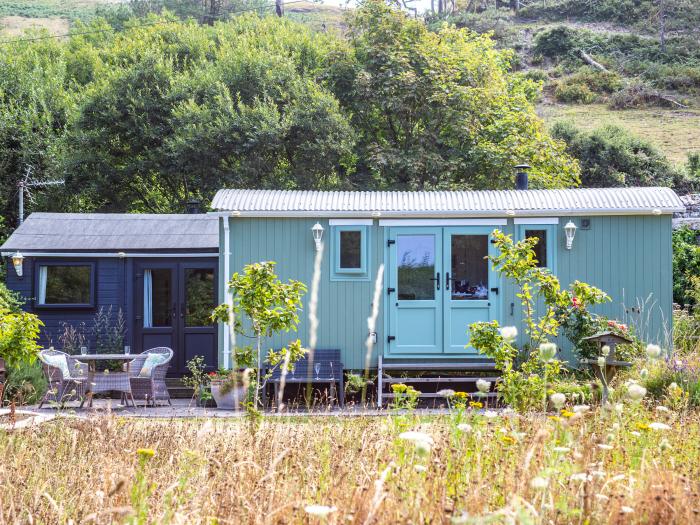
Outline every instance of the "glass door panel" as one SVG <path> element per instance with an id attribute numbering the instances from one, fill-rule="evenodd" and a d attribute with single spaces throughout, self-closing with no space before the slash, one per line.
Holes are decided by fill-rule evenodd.
<path id="1" fill-rule="evenodd" d="M 148 269 L 144 270 L 144 307 L 143 326 L 146 328 L 159 327 L 172 327 L 173 281 L 172 269 L 166 268 L 164 269 Z"/>
<path id="2" fill-rule="evenodd" d="M 489 240 L 487 235 L 462 235 L 456 234 L 451 236 L 451 271 L 449 279 L 451 280 L 451 300 L 488 300 L 489 273 L 487 257 Z"/>
<path id="3" fill-rule="evenodd" d="M 209 326 L 213 324 L 210 317 L 215 305 L 215 293 L 214 270 L 203 268 L 185 268 L 185 326 L 191 327 L 200 326 Z"/>
<path id="4" fill-rule="evenodd" d="M 435 270 L 436 240 L 435 235 L 400 235 L 397 240 L 398 278 L 398 300 L 412 301 L 417 300 L 434 300 L 436 293 L 435 284 L 436 274 Z"/>

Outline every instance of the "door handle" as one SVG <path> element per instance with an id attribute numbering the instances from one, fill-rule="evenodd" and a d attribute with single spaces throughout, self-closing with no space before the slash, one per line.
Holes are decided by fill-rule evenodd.
<path id="1" fill-rule="evenodd" d="M 494 288 L 490 288 L 490 291 L 496 294 L 497 296 L 499 293 L 499 288 L 497 287 L 492 287 Z"/>
<path id="2" fill-rule="evenodd" d="M 180 317 L 183 318 L 185 317 L 185 307 L 184 303 L 181 303 L 180 308 Z"/>
<path id="3" fill-rule="evenodd" d="M 436 288 L 439 292 L 440 288 L 440 273 L 438 272 L 436 277 L 429 279 L 436 282 Z"/>
<path id="4" fill-rule="evenodd" d="M 450 273 L 448 272 L 446 272 L 445 285 L 445 290 L 448 291 L 450 290 Z"/>

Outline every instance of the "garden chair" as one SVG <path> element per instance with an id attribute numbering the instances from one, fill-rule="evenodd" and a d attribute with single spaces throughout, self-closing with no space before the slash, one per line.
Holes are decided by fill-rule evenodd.
<path id="1" fill-rule="evenodd" d="M 170 406 L 172 404 L 165 380 L 166 374 L 173 356 L 173 350 L 166 347 L 158 347 L 144 351 L 139 357 L 143 356 L 141 362 L 141 366 L 134 366 L 135 361 L 130 368 L 129 377 L 131 389 L 131 395 L 136 399 L 145 400 L 147 407 L 150 401 L 154 407 L 157 400 L 166 400 Z"/>
<path id="2" fill-rule="evenodd" d="M 39 403 L 40 409 L 46 401 L 59 403 L 62 408 L 68 400 L 80 399 L 82 408 L 88 388 L 88 365 L 80 362 L 66 353 L 52 349 L 47 349 L 39 352 L 39 359 L 42 364 L 42 368 L 48 383 L 48 390 Z"/>

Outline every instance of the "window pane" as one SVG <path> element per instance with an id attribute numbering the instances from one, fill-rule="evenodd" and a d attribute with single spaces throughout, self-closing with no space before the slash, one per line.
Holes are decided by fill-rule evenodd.
<path id="1" fill-rule="evenodd" d="M 340 231 L 340 268 L 345 269 L 360 269 L 362 266 L 362 257 L 361 248 L 362 232 L 360 231 Z"/>
<path id="2" fill-rule="evenodd" d="M 87 304 L 91 303 L 91 266 L 52 266 L 46 266 L 46 274 L 45 293 L 42 304 Z"/>
<path id="3" fill-rule="evenodd" d="M 453 300 L 488 300 L 488 262 L 486 258 L 488 254 L 488 235 L 451 235 L 451 296 Z"/>
<path id="4" fill-rule="evenodd" d="M 435 237 L 431 235 L 400 235 L 397 240 L 398 280 L 398 300 L 433 300 L 435 296 L 435 282 L 431 279 L 435 278 Z"/>
<path id="5" fill-rule="evenodd" d="M 187 326 L 206 326 L 212 324 L 210 317 L 215 305 L 214 271 L 210 269 L 185 269 L 185 278 L 186 310 L 185 320 Z"/>
<path id="6" fill-rule="evenodd" d="M 535 257 L 538 261 L 537 266 L 540 267 L 547 267 L 547 234 L 546 230 L 526 230 L 525 238 L 531 238 L 535 237 L 538 238 L 538 242 L 534 247 Z"/>
<path id="7" fill-rule="evenodd" d="M 172 322 L 171 316 L 172 278 L 172 273 L 170 269 L 151 269 L 152 288 L 152 294 L 151 298 L 152 312 L 152 327 L 170 327 Z"/>

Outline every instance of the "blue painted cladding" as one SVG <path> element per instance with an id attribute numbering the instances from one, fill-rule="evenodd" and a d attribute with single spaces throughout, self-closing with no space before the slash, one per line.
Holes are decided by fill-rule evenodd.
<path id="1" fill-rule="evenodd" d="M 599 313 L 631 325 L 644 340 L 668 344 L 672 315 L 672 273 L 671 216 L 590 216 L 590 229 L 585 230 L 580 227 L 582 217 L 562 217 L 555 229 L 556 245 L 555 272 L 564 288 L 577 279 L 602 288 L 612 297 L 612 301 L 597 308 Z M 367 324 L 377 270 L 384 261 L 386 249 L 385 229 L 376 222 L 368 228 L 370 239 L 369 281 L 331 281 L 328 241 L 325 247 L 320 287 L 318 347 L 339 348 L 346 368 L 359 369 L 364 367 Z M 295 278 L 311 286 L 315 252 L 311 230 L 316 218 L 231 218 L 230 241 L 231 245 L 230 272 L 241 271 L 245 264 L 266 260 L 277 261 L 277 273 L 283 279 Z M 521 306 L 512 285 L 504 281 L 499 284 L 503 290 L 497 319 L 504 325 L 521 325 Z M 385 331 L 383 303 L 377 323 L 378 342 L 371 357 L 371 365 L 376 366 L 376 353 L 384 351 Z M 579 227 L 571 250 L 566 250 L 563 226 L 571 218 Z M 298 335 L 303 344 L 308 344 L 308 293 Z M 572 362 L 570 345 L 561 336 L 558 342 L 564 350 L 564 358 Z M 278 347 L 297 335 L 286 334 L 273 340 L 271 345 Z M 324 240 L 329 241 L 331 229 L 326 219 L 321 222 L 325 229 Z M 510 219 L 503 229 L 510 234 L 515 234 L 514 222 Z M 239 336 L 237 344 L 251 344 Z M 220 360 L 224 341 L 220 335 Z M 385 283 L 380 298 L 386 299 Z M 224 276 L 222 259 L 220 276 Z M 222 258 L 224 251 L 222 242 L 220 248 Z"/>
<path id="2" fill-rule="evenodd" d="M 20 292 L 26 302 L 25 309 L 38 315 L 45 325 L 42 329 L 40 344 L 44 346 L 54 346 L 59 349 L 63 347 L 60 340 L 65 324 L 78 328 L 84 322 L 84 332 L 90 348 L 95 348 L 95 339 L 92 331 L 95 315 L 100 307 L 107 309 L 111 306 L 113 321 L 121 308 L 127 325 L 126 344 L 132 344 L 131 339 L 130 321 L 133 315 L 129 308 L 130 304 L 131 281 L 127 279 L 128 266 L 133 262 L 129 259 L 109 258 L 81 259 L 59 258 L 27 258 L 24 262 L 24 274 L 22 279 L 18 278 L 12 267 L 8 268 L 7 277 L 8 288 Z M 35 269 L 40 262 L 74 262 L 74 261 L 95 263 L 96 287 L 95 307 L 86 309 L 34 308 L 35 289 Z"/>

